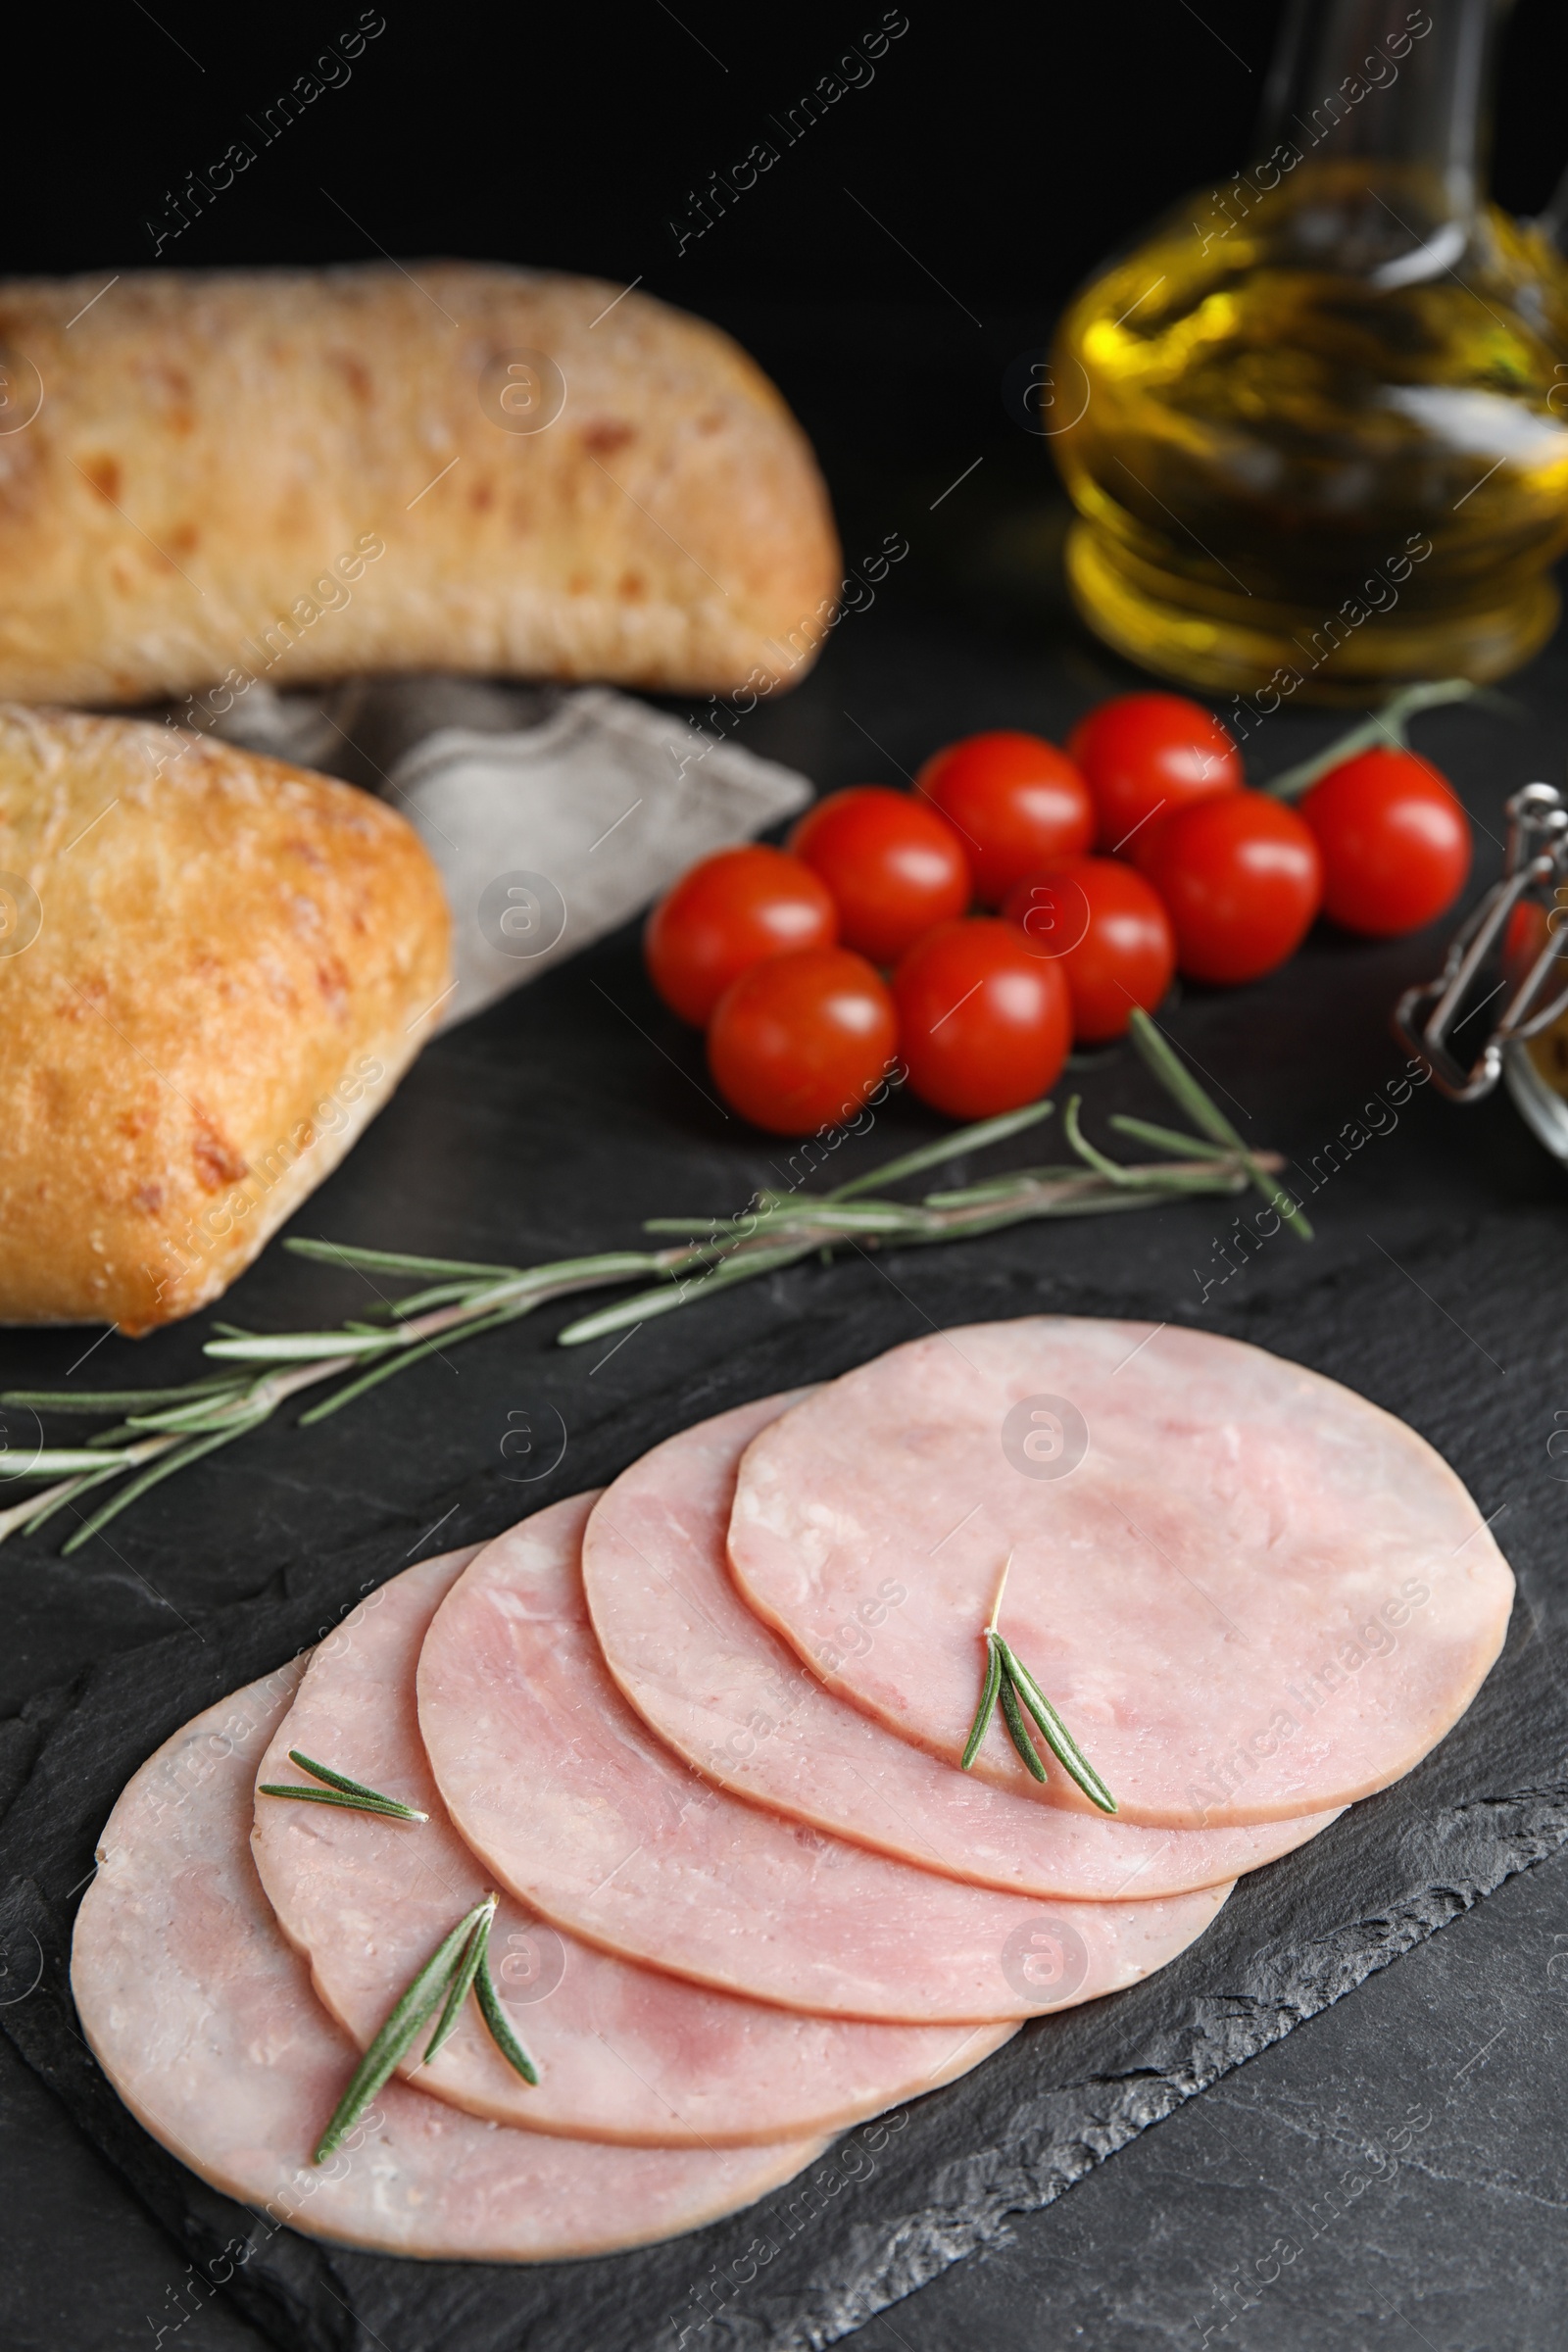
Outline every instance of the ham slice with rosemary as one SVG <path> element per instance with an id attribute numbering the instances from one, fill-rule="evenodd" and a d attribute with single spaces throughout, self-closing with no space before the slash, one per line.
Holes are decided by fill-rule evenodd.
<path id="1" fill-rule="evenodd" d="M 1153 1901 L 1051 1905 L 940 1877 L 815 1832 L 714 1788 L 650 1733 L 608 1676 L 586 1610 L 580 1567 L 581 1535 L 595 1496 L 582 1494 L 548 1508 L 488 1545 L 455 1583 L 429 1628 L 416 1672 L 420 1727 L 440 1793 L 459 1833 L 513 1893 L 586 1941 L 684 1977 L 792 2009 L 889 2022 L 982 2024 L 1064 2007 L 1143 1979 L 1202 1934 L 1230 1889 L 1223 1886 Z"/>
<path id="2" fill-rule="evenodd" d="M 450 2261 L 537 2262 L 597 2254 L 666 2238 L 747 2205 L 810 2163 L 822 2144 L 812 2138 L 739 2150 L 643 2149 L 551 2139 L 487 2124 L 393 2081 L 329 2163 L 313 2165 L 310 2154 L 354 2071 L 359 2051 L 317 2003 L 305 1966 L 273 1923 L 247 1845 L 257 1763 L 292 1699 L 301 1669 L 298 1661 L 195 1717 L 133 1776 L 112 1813 L 73 1937 L 72 1986 L 84 2034 L 115 2088 L 147 2132 L 213 2186 L 260 2210 L 259 2231 L 285 2225 L 309 2235 L 371 2250 Z"/>
<path id="3" fill-rule="evenodd" d="M 505 2123 L 573 2137 L 678 2146 L 754 2144 L 832 2131 L 925 2091 L 977 2064 L 1016 2029 L 872 2025 L 810 2017 L 711 1991 L 599 1951 L 504 1900 L 490 1935 L 498 1990 L 540 2078 L 532 2088 L 503 2059 L 472 2002 L 430 2066 L 419 2067 L 422 2034 L 402 2069 L 434 2096 Z M 275 1731 L 258 1771 L 261 1784 L 300 1783 L 289 1749 L 347 1767 L 355 1777 L 429 1816 L 424 1823 L 393 1823 L 367 1812 L 258 1794 L 252 1841 L 258 1872 L 284 1933 L 309 1962 L 317 1993 L 362 2048 L 368 2045 L 409 1983 L 455 1923 L 482 1899 L 490 1883 L 448 1820 L 420 1741 L 415 1702 L 415 1666 L 433 1615 L 473 1549 L 422 1561 L 380 1588 L 317 1649 L 291 1710 Z"/>
<path id="4" fill-rule="evenodd" d="M 957 1764 L 980 1695 L 986 1626 L 1010 1556 L 1002 1632 L 1131 1822 L 1189 1830 L 1279 1821 L 1359 1799 L 1405 1774 L 1463 1714 L 1502 1645 L 1514 1581 L 1475 1503 L 1442 1458 L 1409 1428 L 1342 1386 L 1248 1345 L 1177 1327 L 1037 1316 L 961 1328 L 907 1344 L 817 1391 L 756 1437 L 741 1464 L 729 1536 L 730 1563 L 743 1595 L 834 1690 L 933 1755 Z M 1038 1787 L 995 1717 L 972 1769 L 1021 1798 L 1082 1808 L 1086 1801 L 1054 1763 Z M 881 1596 L 895 1584 L 908 1596 L 894 1609 Z"/>
<path id="5" fill-rule="evenodd" d="M 1198 1831 L 1153 1830 L 1020 1799 L 915 1747 L 827 1689 L 742 1600 L 728 1572 L 725 1547 L 738 1465 L 749 1442 L 803 1396 L 800 1391 L 741 1407 L 687 1429 L 642 1457 L 606 1491 L 590 1516 L 583 1545 L 584 1588 L 606 1663 L 623 1693 L 657 1734 L 707 1777 L 758 1803 L 909 1863 L 977 1884 L 1047 1898 L 1146 1899 L 1230 1880 L 1309 1839 L 1337 1816 L 1332 1811 L 1262 1827 Z M 899 1582 L 856 1630 L 870 1644 L 909 1596 Z"/>

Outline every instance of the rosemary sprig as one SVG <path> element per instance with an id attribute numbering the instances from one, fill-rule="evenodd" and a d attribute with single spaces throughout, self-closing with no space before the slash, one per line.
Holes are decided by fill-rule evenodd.
<path id="1" fill-rule="evenodd" d="M 465 1948 L 485 1906 L 481 1902 L 453 1929 L 410 1984 L 363 2056 L 315 2151 L 313 2161 L 319 2164 L 336 2150 L 412 2046 L 445 1991 L 461 1951 Z"/>
<path id="2" fill-rule="evenodd" d="M 1277 1182 L 1278 1159 L 1253 1152 L 1195 1078 L 1154 1022 L 1138 1008 L 1131 1015 L 1131 1034 L 1148 1066 L 1204 1134 L 1236 1154 L 1249 1171 L 1256 1189 L 1302 1242 L 1312 1240 L 1312 1227 Z"/>
<path id="3" fill-rule="evenodd" d="M 1124 1164 L 1094 1146 L 1083 1133 L 1077 1097 L 1066 1105 L 1061 1128 L 1072 1158 L 928 1193 L 916 1202 L 886 1197 L 892 1186 L 1007 1140 L 1053 1115 L 1048 1101 L 951 1133 L 825 1193 L 762 1191 L 739 1218 L 652 1218 L 650 1236 L 680 1236 L 662 1247 L 564 1258 L 525 1268 L 444 1259 L 309 1239 L 289 1239 L 284 1248 L 310 1260 L 416 1286 L 331 1330 L 265 1334 L 220 1324 L 203 1351 L 224 1368 L 179 1389 L 9 1393 L 0 1402 L 64 1414 L 123 1416 L 79 1447 L 42 1450 L 10 1470 L 0 1455 L 0 1479 L 55 1482 L 0 1512 L 0 1537 L 36 1530 L 65 1508 L 79 1520 L 62 1549 L 73 1553 L 152 1487 L 267 1423 L 292 1396 L 317 1386 L 330 1390 L 297 1424 L 314 1425 L 440 1349 L 515 1321 L 557 1298 L 652 1278 L 654 1285 L 567 1322 L 557 1344 L 579 1347 L 834 1249 L 935 1245 L 982 1235 L 1026 1221 L 1153 1207 L 1186 1195 L 1236 1195 L 1253 1184 L 1304 1241 L 1311 1228 L 1280 1188 L 1278 1155 L 1250 1149 L 1148 1015 L 1132 1013 L 1131 1039 L 1149 1069 L 1198 1131 L 1186 1134 L 1117 1114 L 1110 1126 L 1171 1157 Z M 86 1517 L 75 1507 L 93 1489 L 124 1480 Z"/>
<path id="4" fill-rule="evenodd" d="M 420 2062 L 427 2065 L 450 2036 L 470 1987 L 476 1993 L 481 2014 L 503 2057 L 530 2084 L 538 2086 L 538 2072 L 507 2022 L 488 1966 L 488 1938 L 500 1898 L 492 1891 L 457 1924 L 413 1980 L 365 2053 L 314 2153 L 313 2162 L 320 2164 L 337 2149 L 416 2040 L 422 2029 L 445 1996 L 440 2018 Z"/>
<path id="5" fill-rule="evenodd" d="M 371 1812 L 387 1817 L 416 1823 L 426 1822 L 429 1815 L 387 1796 L 304 1755 L 299 1749 L 289 1749 L 289 1760 L 326 1787 L 313 1788 L 300 1784 L 261 1784 L 257 1792 L 272 1796 L 333 1805 Z"/>
<path id="6" fill-rule="evenodd" d="M 1010 1551 L 1002 1572 L 990 1621 L 984 1630 L 987 1662 L 981 1696 L 961 1757 L 960 1769 L 970 1770 L 999 1702 L 1013 1746 L 1036 1782 L 1044 1783 L 1048 1775 L 1026 1726 L 1023 1709 L 1027 1709 L 1057 1760 L 1095 1805 L 1109 1816 L 1118 1813 L 1117 1802 L 1082 1751 L 1059 1715 L 999 1632 L 1000 1613 L 1012 1559 Z"/>

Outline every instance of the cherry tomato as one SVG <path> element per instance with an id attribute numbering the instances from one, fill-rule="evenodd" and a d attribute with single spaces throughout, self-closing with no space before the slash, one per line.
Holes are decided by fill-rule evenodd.
<path id="1" fill-rule="evenodd" d="M 1299 812 L 1316 837 L 1323 860 L 1323 910 L 1336 924 L 1374 937 L 1395 937 L 1420 928 L 1450 907 L 1462 888 L 1470 867 L 1472 845 L 1468 819 L 1444 775 L 1428 762 L 1403 749 L 1378 748 L 1363 753 L 1325 774 L 1298 803 Z"/>
<path id="2" fill-rule="evenodd" d="M 902 1050 L 912 1091 L 931 1106 L 966 1120 L 981 1118 L 1029 1103 L 1046 1091 L 1059 1074 L 1072 1041 L 1068 989 L 1057 962 L 1036 956 L 1014 925 L 996 918 L 980 917 L 945 923 L 923 936 L 903 958 L 893 979 Z"/>
<path id="3" fill-rule="evenodd" d="M 1082 770 L 1096 803 L 1099 849 L 1108 854 L 1125 854 L 1140 862 L 1135 845 L 1157 818 L 1201 800 L 1244 789 L 1244 776 L 1239 752 L 1226 730 L 1210 712 L 1185 698 L 1159 692 L 1119 697 L 1091 710 L 1068 737 L 1067 755 Z"/>
<path id="4" fill-rule="evenodd" d="M 919 769 L 915 787 L 940 808 L 963 838 L 978 898 L 987 906 L 999 906 L 1015 883 L 1059 858 L 1089 850 L 1095 835 L 1094 808 L 1086 781 L 1064 753 L 1039 736 L 1016 731 L 994 731 L 969 737 L 935 753 Z"/>
<path id="5" fill-rule="evenodd" d="M 753 964 L 728 987 L 714 1010 L 707 1039 L 710 1068 L 726 1102 L 755 1124 L 777 1134 L 803 1134 L 854 1115 L 896 1058 L 897 1021 L 893 1000 L 879 973 L 863 957 L 838 947 L 818 947 L 790 952 Z"/>
<path id="6" fill-rule="evenodd" d="M 1152 1011 L 1164 998 L 1176 966 L 1175 938 L 1164 906 L 1150 883 L 1121 860 L 1083 856 L 1058 861 L 1044 873 L 1018 883 L 1004 903 L 1004 917 L 1021 926 L 1035 956 L 1058 961 L 1068 987 L 1075 1039 L 1097 1044 L 1125 1034 L 1134 1005 Z"/>
<path id="7" fill-rule="evenodd" d="M 1182 972 L 1200 981 L 1231 984 L 1254 979 L 1287 959 L 1305 937 L 1321 900 L 1322 862 L 1314 833 L 1293 808 L 1258 792 L 1235 792 L 1204 800 L 1160 820 L 1141 864 L 1169 912 Z"/>
<path id="8" fill-rule="evenodd" d="M 824 882 L 799 860 L 775 849 L 751 844 L 719 852 L 690 868 L 651 912 L 645 931 L 645 955 L 652 982 L 668 1006 L 693 1026 L 705 1026 L 724 990 L 742 971 L 764 957 L 795 949 L 832 946 L 837 939 L 837 911 Z"/>
<path id="9" fill-rule="evenodd" d="M 789 849 L 820 876 L 838 906 L 842 943 L 879 963 L 892 965 L 923 931 L 965 910 L 973 892 L 964 845 L 951 824 L 928 802 L 884 787 L 863 785 L 832 794 L 805 813 L 790 835 Z"/>

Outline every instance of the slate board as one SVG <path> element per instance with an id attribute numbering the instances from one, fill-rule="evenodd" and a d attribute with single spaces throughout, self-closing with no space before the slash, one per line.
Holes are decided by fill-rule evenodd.
<path id="1" fill-rule="evenodd" d="M 1461 1727 L 1404 1784 L 1350 1812 L 1314 1844 L 1245 1881 L 1202 1942 L 1142 1987 L 1032 2027 L 975 2074 L 884 2125 L 851 2133 L 802 2180 L 744 2215 L 661 2248 L 540 2270 L 415 2264 L 328 2248 L 267 2224 L 204 2187 L 131 2122 L 78 2039 L 66 1991 L 67 1922 L 92 1865 L 92 1842 L 124 1780 L 151 1748 L 192 1713 L 318 1638 L 385 1567 L 385 1541 L 289 1570 L 284 1592 L 238 1605 L 208 1621 L 200 1645 L 183 1633 L 94 1667 L 50 1731 L 0 1834 L 0 1957 L 18 1986 L 41 1961 L 42 1982 L 2 2013 L 11 2039 L 208 2276 L 289 2352 L 369 2352 L 381 2340 L 442 2344 L 446 2352 L 564 2351 L 590 2341 L 598 2352 L 680 2352 L 694 2343 L 761 2352 L 830 2343 L 964 2254 L 997 2240 L 1008 2213 L 1046 2204 L 1115 2148 L 1424 1937 L 1508 1876 L 1568 1841 L 1568 1724 L 1553 1641 L 1520 1608 L 1503 1658 Z M 783 1386 L 802 1361 L 835 1370 L 887 1338 L 880 1291 L 845 1314 L 791 1317 L 726 1370 L 724 1401 Z M 661 1398 L 604 1431 L 578 1461 L 583 1484 L 607 1476 L 687 1416 Z M 465 1492 L 441 1544 L 485 1532 L 494 1508 Z M 925 1296 L 973 1281 L 955 1251 Z M 1298 1301 L 1297 1355 L 1317 1360 Z"/>
<path id="2" fill-rule="evenodd" d="M 1364 1137 L 1309 1199 L 1317 1242 L 1274 1238 L 1246 1271 L 1220 1282 L 1233 1205 L 1192 1201 L 1146 1216 L 1019 1230 L 975 1245 L 806 1266 L 649 1326 L 611 1357 L 550 1348 L 564 1309 L 464 1349 L 301 1439 L 276 1426 L 153 1495 L 85 1553 L 61 1562 L 55 1534 L 1 1553 L 14 1630 L 0 1656 L 0 1703 L 24 1706 L 0 1733 L 0 1886 L 8 1882 L 0 2024 L 204 2277 L 254 2225 L 145 2139 L 86 2059 L 60 1992 L 65 1937 L 100 1827 L 126 1776 L 179 1721 L 296 1649 L 409 1557 L 493 1533 L 530 1506 L 607 1478 L 676 1427 L 771 1390 L 830 1375 L 930 1326 L 1046 1309 L 1173 1319 L 1250 1339 L 1345 1381 L 1413 1423 L 1464 1476 L 1522 1580 L 1508 1651 L 1468 1719 L 1411 1779 L 1242 1886 L 1203 1942 L 1144 1987 L 1030 2030 L 972 2078 L 919 2104 L 878 2147 L 858 2133 L 816 2168 L 810 2218 L 797 2184 L 738 2220 L 659 2250 L 539 2271 L 416 2266 L 271 2236 L 222 2283 L 221 2295 L 286 2352 L 442 2344 L 445 2352 L 678 2352 L 827 2344 L 974 2249 L 1004 2244 L 1010 2215 L 1043 2207 L 1118 2146 L 1568 1838 L 1560 1410 L 1568 1414 L 1568 1355 L 1557 1306 L 1568 1250 L 1566 1181 L 1501 1100 L 1463 1113 L 1419 1093 L 1388 1135 Z M 296 1231 L 511 1261 L 631 1241 L 641 1214 L 732 1208 L 779 1174 L 787 1149 L 739 1133 L 708 1103 L 699 1046 L 653 1005 L 627 932 L 429 1049 L 368 1136 L 296 1220 Z M 991 628 L 972 565 L 959 620 L 940 550 L 869 617 L 849 622 L 802 692 L 750 723 L 746 741 L 835 785 L 863 780 L 867 734 L 907 769 L 935 743 L 978 725 L 1028 724 L 1059 739 L 1088 700 L 1133 680 L 1069 636 Z M 1168 1021 L 1256 1143 L 1285 1149 L 1306 1173 L 1401 1062 L 1385 1023 L 1398 987 L 1432 969 L 1432 938 L 1376 948 L 1322 936 L 1281 975 L 1234 996 L 1190 993 Z M 1458 778 L 1482 823 L 1478 883 L 1494 867 L 1504 791 L 1557 767 L 1556 715 L 1568 710 L 1568 662 L 1556 647 L 1510 686 L 1531 715 L 1517 731 L 1465 710 L 1424 719 L 1420 742 Z M 271 1248 L 220 1310 L 257 1328 L 327 1320 L 356 1306 L 355 1289 Z M 111 1340 L 82 1376 L 158 1383 L 197 1371 L 204 1318 L 136 1347 Z M 83 1334 L 0 1335 L 0 1382 L 58 1385 L 88 1344 Z M 1115 1054 L 1081 1072 L 1089 1132 L 1111 1110 L 1163 1108 L 1145 1073 Z M 927 1138 L 936 1124 L 902 1101 L 841 1158 L 845 1175 Z M 569 1441 L 558 1470 L 524 1486 L 500 1441 L 560 1413 Z M 1332 719 L 1281 712 L 1255 772 L 1286 764 L 1328 735 Z M 751 2278 L 735 2278 L 759 2235 L 776 2249 Z"/>

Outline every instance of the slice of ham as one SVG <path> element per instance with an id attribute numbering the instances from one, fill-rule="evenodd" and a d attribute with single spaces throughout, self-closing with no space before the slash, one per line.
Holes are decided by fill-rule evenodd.
<path id="1" fill-rule="evenodd" d="M 504 1900 L 490 1936 L 498 1988 L 541 2080 L 529 2088 L 502 2058 L 470 2001 L 453 2037 L 424 2069 L 416 2046 L 402 2071 L 432 2094 L 504 2123 L 573 2136 L 638 2144 L 708 2145 L 759 2143 L 836 2130 L 964 2073 L 1011 2035 L 1014 2027 L 936 2028 L 862 2024 L 804 2016 L 700 1987 L 601 1952 Z M 319 1998 L 364 2048 L 429 1954 L 491 1885 L 446 1815 L 418 1736 L 414 1672 L 430 1620 L 472 1551 L 423 1561 L 376 1591 L 316 1652 L 298 1695 L 261 1761 L 259 1783 L 303 1783 L 291 1747 L 430 1814 L 424 1825 L 395 1824 L 362 1813 L 258 1794 L 252 1843 L 259 1874 L 285 1935 L 307 1958 Z"/>
<path id="2" fill-rule="evenodd" d="M 310 2154 L 351 2077 L 360 2053 L 316 2002 L 305 1966 L 273 1924 L 247 1845 L 257 1761 L 294 1695 L 300 1661 L 196 1717 L 150 1759 L 127 1785 L 105 1829 L 98 1872 L 81 1904 L 73 1940 L 72 1986 L 85 2035 L 119 2094 L 152 2135 L 212 2185 L 261 2210 L 260 2230 L 287 2225 L 309 2235 L 387 2253 L 440 2259 L 531 2262 L 596 2254 L 660 2240 L 748 2204 L 811 2161 L 822 2143 L 802 2140 L 744 2150 L 632 2149 L 498 2129 L 393 2081 L 336 2157 L 317 2167 Z"/>
<path id="3" fill-rule="evenodd" d="M 1142 1979 L 1200 1935 L 1229 1890 L 1225 1886 L 1155 1901 L 1051 1906 L 911 1869 L 741 1801 L 706 1782 L 647 1730 L 608 1676 L 588 1618 L 580 1571 L 580 1540 L 595 1495 L 580 1495 L 550 1507 L 486 1547 L 452 1588 L 425 1639 L 417 1673 L 420 1731 L 452 1822 L 512 1892 L 585 1940 L 695 1981 L 800 2011 L 918 2024 L 984 2024 L 1063 2007 Z"/>
<path id="4" fill-rule="evenodd" d="M 1333 1811 L 1262 1827 L 1202 1831 L 1150 1830 L 1023 1800 L 951 1768 L 829 1691 L 742 1601 L 727 1569 L 725 1544 L 739 1462 L 751 1440 L 800 1398 L 799 1392 L 740 1407 L 689 1429 L 647 1453 L 609 1488 L 591 1513 L 583 1544 L 584 1589 L 606 1662 L 620 1689 L 651 1727 L 702 1773 L 738 1793 L 842 1838 L 958 1879 L 1046 1898 L 1145 1899 L 1231 1880 L 1310 1838 L 1337 1816 Z"/>
<path id="5" fill-rule="evenodd" d="M 1414 1432 L 1345 1388 L 1248 1345 L 1175 1327 L 1041 1316 L 962 1328 L 906 1345 L 813 1394 L 755 1439 L 741 1464 L 728 1545 L 745 1598 L 834 1690 L 934 1755 L 956 1762 L 977 1703 L 986 1624 L 1010 1554 L 1002 1629 L 1133 1823 L 1191 1828 L 1267 1822 L 1348 1804 L 1405 1774 L 1462 1715 L 1502 1645 L 1514 1580 L 1465 1487 Z M 1054 1763 L 1042 1789 L 1029 1779 L 997 1719 L 973 1767 L 1000 1787 L 1052 1804 L 1086 1804 Z"/>

